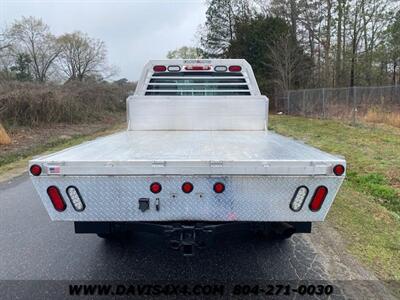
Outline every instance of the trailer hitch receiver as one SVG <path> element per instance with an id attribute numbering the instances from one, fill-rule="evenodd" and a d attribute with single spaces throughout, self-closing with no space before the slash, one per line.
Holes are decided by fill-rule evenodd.
<path id="1" fill-rule="evenodd" d="M 180 250 L 184 256 L 194 256 L 195 252 L 195 249 L 200 249 L 205 247 L 209 243 L 212 236 L 213 230 L 212 226 L 202 226 L 198 224 L 194 225 L 187 225 L 175 224 L 177 225 L 169 226 L 165 231 L 167 241 L 170 247 L 175 250 Z"/>

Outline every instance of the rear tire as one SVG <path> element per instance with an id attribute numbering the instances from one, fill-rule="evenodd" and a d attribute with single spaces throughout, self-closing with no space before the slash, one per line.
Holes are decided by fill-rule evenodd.
<path id="1" fill-rule="evenodd" d="M 288 240 L 289 239 L 293 236 L 294 232 L 292 233 L 274 233 L 276 232 L 272 233 L 272 239 L 280 241 Z"/>
<path id="2" fill-rule="evenodd" d="M 116 240 L 127 239 L 129 236 L 129 232 L 114 232 L 110 233 L 97 233 L 97 236 L 106 240 Z"/>
<path id="3" fill-rule="evenodd" d="M 103 239 L 108 240 L 115 239 L 116 237 L 116 235 L 115 234 L 107 233 L 97 233 L 97 236 Z"/>

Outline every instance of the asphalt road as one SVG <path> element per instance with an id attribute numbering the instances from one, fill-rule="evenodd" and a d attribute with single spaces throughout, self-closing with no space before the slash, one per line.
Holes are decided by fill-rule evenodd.
<path id="1" fill-rule="evenodd" d="M 192 280 L 197 281 L 217 279 L 221 281 L 250 280 L 260 279 L 265 280 L 329 280 L 333 278 L 314 246 L 302 235 L 293 236 L 290 241 L 280 242 L 260 238 L 250 233 L 237 233 L 222 236 L 214 246 L 199 252 L 195 258 L 184 257 L 179 253 L 166 247 L 162 237 L 150 234 L 135 233 L 128 240 L 107 242 L 92 234 L 80 235 L 74 233 L 73 223 L 67 222 L 51 222 L 28 177 L 25 175 L 11 181 L 0 184 L 0 280 L 45 280 L 52 279 L 65 280 L 69 279 L 80 280 L 141 280 L 145 281 L 164 280 Z"/>

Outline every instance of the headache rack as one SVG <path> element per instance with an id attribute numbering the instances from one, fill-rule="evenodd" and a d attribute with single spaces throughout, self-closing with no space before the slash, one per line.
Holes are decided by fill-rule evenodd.
<path id="1" fill-rule="evenodd" d="M 145 95 L 150 96 L 217 96 L 251 95 L 249 88 L 249 85 L 246 78 L 242 72 L 231 72 L 227 73 L 219 72 L 184 72 L 162 72 L 153 74 L 148 83 Z"/>
<path id="2" fill-rule="evenodd" d="M 145 66 L 144 71 L 135 92 L 136 96 L 231 96 L 260 96 L 260 92 L 256 83 L 255 77 L 249 64 L 242 60 L 234 59 L 230 60 L 173 60 L 151 61 Z"/>
<path id="3" fill-rule="evenodd" d="M 268 99 L 260 93 L 250 65 L 246 61 L 233 59 L 231 60 L 172 60 L 150 61 L 145 67 L 134 94 L 127 99 L 128 122 L 128 129 L 136 131 L 144 130 L 148 131 L 159 130 L 165 131 L 176 130 L 184 131 L 217 130 L 255 130 L 264 131 L 268 107 Z"/>

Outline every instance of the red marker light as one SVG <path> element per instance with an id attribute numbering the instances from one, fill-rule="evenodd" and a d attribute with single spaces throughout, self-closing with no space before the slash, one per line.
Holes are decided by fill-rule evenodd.
<path id="1" fill-rule="evenodd" d="M 242 70 L 241 66 L 229 66 L 229 71 L 232 72 L 240 72 Z"/>
<path id="2" fill-rule="evenodd" d="M 153 71 L 156 72 L 165 72 L 167 70 L 166 66 L 160 65 L 156 65 L 153 67 Z"/>
<path id="3" fill-rule="evenodd" d="M 196 71 L 210 70 L 211 68 L 210 66 L 194 65 L 188 65 L 190 66 L 185 66 L 185 70 Z"/>
<path id="4" fill-rule="evenodd" d="M 32 165 L 30 168 L 30 173 L 34 176 L 39 176 L 41 174 L 42 170 L 42 168 L 38 165 Z"/>
<path id="5" fill-rule="evenodd" d="M 225 189 L 225 185 L 223 183 L 219 182 L 218 182 L 214 184 L 213 188 L 215 193 L 223 193 Z"/>
<path id="6" fill-rule="evenodd" d="M 161 184 L 157 183 L 159 182 L 155 182 L 151 184 L 150 187 L 151 192 L 156 194 L 160 192 L 161 192 L 162 188 Z"/>
<path id="7" fill-rule="evenodd" d="M 333 171 L 336 176 L 340 176 L 344 174 L 345 170 L 345 167 L 342 165 L 336 165 L 335 167 L 334 165 Z"/>
<path id="8" fill-rule="evenodd" d="M 193 184 L 192 184 L 189 182 L 185 182 L 182 186 L 182 191 L 185 193 L 191 193 L 193 190 Z"/>
<path id="9" fill-rule="evenodd" d="M 316 212 L 320 210 L 327 195 L 328 191 L 327 187 L 323 186 L 319 186 L 315 191 L 315 192 L 311 201 L 309 207 L 311 211 Z"/>
<path id="10" fill-rule="evenodd" d="M 64 200 L 59 190 L 56 186 L 51 186 L 47 189 L 47 193 L 55 209 L 60 212 L 64 211 L 66 209 L 66 205 Z"/>

